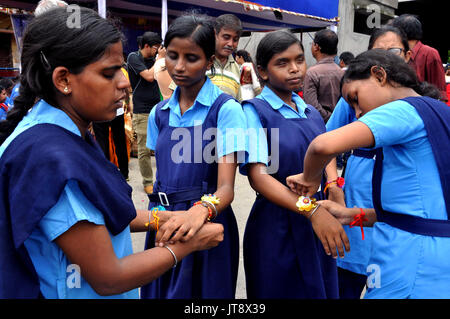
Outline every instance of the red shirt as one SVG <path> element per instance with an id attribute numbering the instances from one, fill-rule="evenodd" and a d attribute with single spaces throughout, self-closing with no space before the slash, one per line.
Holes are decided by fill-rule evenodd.
<path id="1" fill-rule="evenodd" d="M 429 46 L 425 45 L 419 40 L 412 50 L 411 58 L 409 63 L 415 70 L 418 78 L 421 83 L 425 81 L 434 85 L 441 91 L 442 98 L 447 101 L 446 87 L 444 70 L 440 56 L 437 50 Z"/>

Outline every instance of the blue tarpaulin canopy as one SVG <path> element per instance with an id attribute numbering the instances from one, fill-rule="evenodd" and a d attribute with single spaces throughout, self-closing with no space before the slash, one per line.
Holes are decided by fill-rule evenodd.
<path id="1" fill-rule="evenodd" d="M 167 14 L 169 22 L 187 10 L 196 9 L 203 13 L 215 17 L 225 13 L 232 13 L 238 16 L 243 23 L 244 29 L 250 31 L 263 31 L 285 28 L 320 28 L 338 24 L 338 0 L 260 0 L 256 1 L 232 0 L 167 0 Z M 125 17 L 137 17 L 161 19 L 162 9 L 162 0 L 106 0 L 106 9 L 115 15 Z M 17 1 L 13 0 L 2 0 L 2 6 L 11 7 L 33 11 L 38 1 L 34 0 Z M 96 6 L 97 0 L 85 0 L 73 1 L 67 0 L 69 4 L 92 5 Z"/>

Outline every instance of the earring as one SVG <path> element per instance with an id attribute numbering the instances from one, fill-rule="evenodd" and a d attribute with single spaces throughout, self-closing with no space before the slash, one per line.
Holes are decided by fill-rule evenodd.
<path id="1" fill-rule="evenodd" d="M 66 86 L 63 91 L 65 92 L 63 93 L 68 93 L 69 91 L 67 86 Z"/>

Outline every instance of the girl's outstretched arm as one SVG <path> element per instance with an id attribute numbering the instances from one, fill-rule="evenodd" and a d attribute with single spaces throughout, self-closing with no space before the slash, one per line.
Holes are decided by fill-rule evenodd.
<path id="1" fill-rule="evenodd" d="M 251 187 L 270 201 L 284 208 L 300 214 L 296 203 L 298 199 L 298 195 L 267 173 L 266 165 L 261 163 L 250 164 L 248 172 L 249 179 Z M 319 207 L 316 213 L 310 219 L 314 231 L 321 242 L 326 253 L 336 258 L 338 250 L 340 257 L 344 257 L 344 251 L 350 251 L 350 247 L 348 238 L 340 223 L 329 213 L 323 207 Z"/>
<path id="2" fill-rule="evenodd" d="M 311 196 L 316 193 L 321 181 L 323 171 L 330 161 L 339 154 L 355 149 L 363 147 L 373 147 L 375 142 L 372 132 L 367 125 L 359 121 L 357 121 L 340 128 L 317 136 L 310 144 L 305 156 L 304 166 L 304 170 L 302 174 L 292 176 L 288 177 L 288 184 L 302 194 L 307 196 Z"/>

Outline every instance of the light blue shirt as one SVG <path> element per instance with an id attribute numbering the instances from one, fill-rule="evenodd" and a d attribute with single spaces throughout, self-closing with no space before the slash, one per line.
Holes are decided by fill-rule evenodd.
<path id="1" fill-rule="evenodd" d="M 345 172 L 345 183 L 344 188 L 346 207 L 373 208 L 372 197 L 372 175 L 374 164 L 374 160 L 361 157 L 350 156 L 347 162 Z M 338 258 L 337 263 L 338 267 L 360 274 L 366 275 L 372 244 L 372 227 L 364 227 L 364 240 L 362 240 L 361 227 L 355 227 L 351 228 L 346 225 L 344 227 L 350 243 L 350 252 L 346 252 L 344 258 Z M 327 131 L 334 130 L 351 123 L 357 120 L 353 108 L 341 97 L 326 125 Z"/>
<path id="2" fill-rule="evenodd" d="M 99 296 L 76 270 L 83 271 L 69 261 L 64 253 L 54 240 L 69 229 L 79 221 L 88 221 L 97 225 L 106 225 L 102 213 L 90 203 L 79 188 L 77 181 L 71 180 L 66 185 L 58 201 L 41 220 L 38 226 L 25 242 L 25 246 L 30 256 L 39 278 L 41 292 L 46 299 L 75 299 L 80 298 L 84 299 L 99 298 L 139 298 L 137 289 L 121 294 L 107 297 Z M 66 113 L 49 105 L 41 99 L 31 110 L 18 125 L 14 131 L 0 147 L 0 158 L 6 148 L 16 136 L 35 125 L 45 123 L 58 125 L 80 136 L 79 129 Z M 130 230 L 129 227 L 116 236 L 110 234 L 113 247 L 118 259 L 132 254 L 132 247 Z"/>
<path id="3" fill-rule="evenodd" d="M 224 103 L 219 111 L 217 125 L 217 135 L 216 137 L 218 158 L 236 152 L 247 152 L 246 145 L 243 135 L 247 129 L 245 116 L 241 105 L 234 100 L 229 100 Z M 169 118 L 169 125 L 172 127 L 191 127 L 201 125 L 204 121 L 213 103 L 223 92 L 206 77 L 206 81 L 199 92 L 193 105 L 181 115 L 179 100 L 180 87 L 177 87 L 168 102 L 162 108 L 163 110 L 170 109 Z M 154 107 L 150 113 L 148 122 L 147 133 L 147 142 L 146 144 L 149 149 L 155 150 L 159 132 L 155 119 L 156 107 Z M 206 138 L 210 139 L 210 136 L 206 137 L 207 132 L 201 132 L 202 138 Z"/>
<path id="4" fill-rule="evenodd" d="M 7 98 L 5 102 L 9 107 L 10 109 L 13 108 L 14 104 L 14 100 L 19 94 L 19 89 L 20 83 L 17 83 L 13 88 L 10 96 L 8 97 Z"/>
<path id="5" fill-rule="evenodd" d="M 398 100 L 379 107 L 369 112 L 359 120 L 370 128 L 375 140 L 375 147 L 383 147 L 384 156 L 383 165 L 383 176 L 381 190 L 381 199 L 383 207 L 386 211 L 395 212 L 433 219 L 447 219 L 446 210 L 438 170 L 423 122 L 414 107 L 407 102 Z M 374 224 L 372 253 L 369 261 L 368 288 L 365 298 L 450 298 L 450 238 L 425 236 L 410 233 L 380 222 Z"/>
<path id="6" fill-rule="evenodd" d="M 269 162 L 269 154 L 267 138 L 259 116 L 253 105 L 249 103 L 244 102 L 243 107 L 247 122 L 248 131 L 247 138 L 247 147 L 249 151 L 244 163 L 240 165 L 240 173 L 247 176 L 247 164 L 252 163 L 262 163 L 268 166 Z M 285 119 L 302 118 L 307 118 L 305 111 L 309 107 L 298 95 L 293 92 L 292 95 L 292 101 L 297 105 L 298 112 L 288 105 L 277 95 L 272 91 L 269 87 L 265 86 L 260 94 L 256 98 L 262 99 L 270 104 L 274 110 L 277 110 Z"/>

